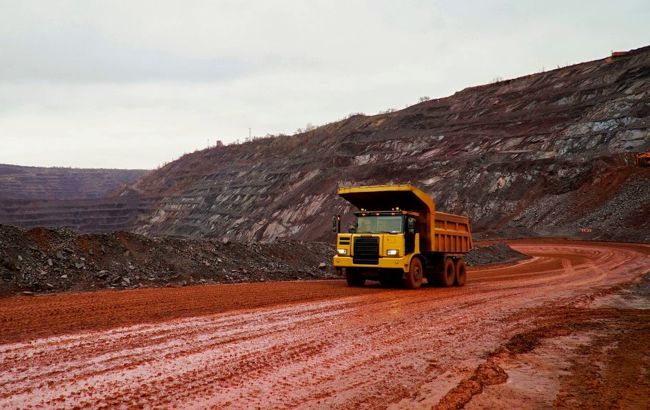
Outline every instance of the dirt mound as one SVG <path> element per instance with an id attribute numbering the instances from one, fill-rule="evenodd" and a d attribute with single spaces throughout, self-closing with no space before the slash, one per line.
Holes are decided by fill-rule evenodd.
<path id="1" fill-rule="evenodd" d="M 209 283 L 227 283 L 338 278 L 331 265 L 334 248 L 332 243 L 279 240 L 272 243 L 246 242 L 232 242 L 226 239 L 193 239 L 162 237 L 150 237 L 127 232 L 118 232 L 103 234 L 79 234 L 67 229 L 35 228 L 28 230 L 0 224 L 0 295 L 21 292 L 52 292 L 76 290 L 153 287 L 172 285 L 185 285 Z M 471 265 L 511 262 L 528 256 L 516 252 L 504 243 L 480 247 L 470 253 Z"/>
<path id="2" fill-rule="evenodd" d="M 184 285 L 203 283 L 221 283 L 324 278 L 334 277 L 331 266 L 332 245 L 323 243 L 305 243 L 297 241 L 280 241 L 273 243 L 242 243 L 225 240 L 196 240 L 168 238 L 152 238 L 125 232 L 118 232 L 107 234 L 77 234 L 69 230 L 36 228 L 26 231 L 19 228 L 0 225 L 0 293 L 81 290 L 104 288 L 130 288 L 160 286 L 171 284 Z"/>
<path id="3" fill-rule="evenodd" d="M 509 245 L 504 242 L 497 242 L 499 243 L 484 245 L 478 245 L 465 256 L 465 261 L 469 266 L 486 265 L 506 263 L 510 263 L 530 258 L 529 256 L 512 249 Z"/>

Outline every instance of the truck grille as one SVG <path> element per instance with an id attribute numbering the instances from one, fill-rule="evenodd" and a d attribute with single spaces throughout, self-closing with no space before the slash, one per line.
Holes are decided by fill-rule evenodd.
<path id="1" fill-rule="evenodd" d="M 354 239 L 353 254 L 353 262 L 356 264 L 378 264 L 379 260 L 379 242 L 377 237 L 358 237 Z"/>

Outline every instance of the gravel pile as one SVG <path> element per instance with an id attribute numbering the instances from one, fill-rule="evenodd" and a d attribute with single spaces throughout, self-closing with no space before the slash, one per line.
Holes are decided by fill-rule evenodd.
<path id="1" fill-rule="evenodd" d="M 530 258 L 530 256 L 521 253 L 513 249 L 504 242 L 499 242 L 489 245 L 477 246 L 464 257 L 467 265 L 471 266 L 497 264 L 506 263 L 510 263 Z"/>
<path id="2" fill-rule="evenodd" d="M 164 237 L 149 237 L 126 232 L 118 232 L 107 234 L 79 234 L 70 230 L 37 228 L 26 230 L 0 224 L 0 296 L 22 292 L 26 294 L 100 289 L 169 286 L 183 286 L 195 284 L 320 279 L 338 278 L 332 267 L 333 244 L 319 242 L 277 241 L 270 243 L 248 243 L 211 239 L 187 239 Z M 504 243 L 475 248 L 466 258 L 469 265 L 511 262 L 528 257 L 513 250 Z"/>
<path id="3" fill-rule="evenodd" d="M 195 240 L 171 238 L 152 238 L 125 232 L 118 232 L 107 234 L 77 234 L 69 230 L 36 228 L 26 231 L 16 227 L 0 225 L 0 294 L 9 294 L 19 292 L 51 292 L 108 288 L 131 288 L 173 285 L 187 285 L 203 283 L 221 283 L 328 278 L 336 277 L 331 267 L 333 245 L 324 243 L 305 243 L 297 241 L 279 241 L 272 243 L 241 243 L 224 240 Z"/>

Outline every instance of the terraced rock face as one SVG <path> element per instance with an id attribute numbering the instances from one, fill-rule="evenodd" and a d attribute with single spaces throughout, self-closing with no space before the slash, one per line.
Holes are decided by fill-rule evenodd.
<path id="1" fill-rule="evenodd" d="M 650 150 L 650 46 L 617 58 L 594 61 L 479 87 L 468 88 L 449 97 L 424 102 L 397 112 L 372 116 L 357 115 L 299 135 L 260 139 L 243 144 L 218 147 L 189 154 L 145 176 L 142 171 L 71 170 L 0 166 L 0 223 L 31 227 L 67 226 L 86 233 L 130 229 L 141 233 L 196 237 L 228 237 L 239 240 L 270 240 L 287 237 L 300 240 L 330 240 L 330 216 L 340 213 L 349 217 L 351 209 L 335 195 L 337 186 L 359 184 L 412 183 L 433 196 L 439 210 L 470 215 L 479 238 L 498 236 L 562 235 L 572 237 L 650 241 L 650 169 L 635 166 L 634 153 Z M 124 183 L 133 185 L 118 191 Z"/>
<path id="2" fill-rule="evenodd" d="M 151 200 L 132 195 L 118 196 L 117 193 L 126 186 L 133 183 L 147 172 L 142 170 L 87 169 L 26 167 L 0 164 L 0 224 L 8 224 L 26 227 L 51 227 L 66 226 L 82 232 L 103 232 L 128 228 L 132 227 L 138 214 L 151 206 Z"/>
<path id="3" fill-rule="evenodd" d="M 428 101 L 393 113 L 371 116 L 358 115 L 299 135 L 256 140 L 244 144 L 213 148 L 187 155 L 138 181 L 136 189 L 150 196 L 162 195 L 162 201 L 140 220 L 138 232 L 190 236 L 227 236 L 239 239 L 271 240 L 282 236 L 308 240 L 329 238 L 331 215 L 350 211 L 346 204 L 335 196 L 336 186 L 358 184 L 413 183 L 433 196 L 440 210 L 469 215 L 479 236 L 560 235 L 650 241 L 650 169 L 635 167 L 632 153 L 650 149 L 650 46 L 613 60 L 604 59 L 465 90 L 446 98 Z"/>
<path id="4" fill-rule="evenodd" d="M 100 169 L 83 169 L 58 167 L 54 168 L 21 166 L 0 164 L 0 200 L 51 200 L 90 199 L 103 198 L 117 189 L 136 181 L 148 171 L 142 170 Z"/>

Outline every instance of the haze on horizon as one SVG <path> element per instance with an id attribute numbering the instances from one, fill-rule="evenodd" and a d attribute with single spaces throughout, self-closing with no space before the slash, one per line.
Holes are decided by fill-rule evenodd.
<path id="1" fill-rule="evenodd" d="M 473 1 L 469 2 L 412 0 L 399 2 L 361 0 L 345 1 L 125 1 L 0 1 L 0 162 L 22 165 L 103 168 L 152 168 L 221 139 L 225 144 L 248 137 L 250 127 L 254 136 L 282 133 L 291 134 L 309 124 L 318 125 L 338 120 L 353 112 L 371 113 L 413 105 L 421 96 L 444 97 L 469 86 L 488 83 L 497 77 L 510 78 L 608 56 L 611 51 L 643 47 L 650 41 L 650 2 L 638 0 L 620 1 Z"/>

